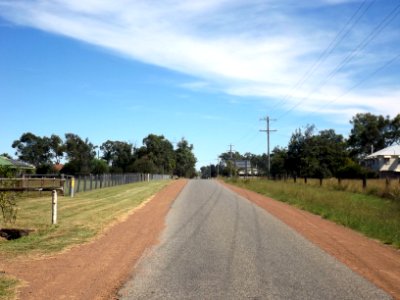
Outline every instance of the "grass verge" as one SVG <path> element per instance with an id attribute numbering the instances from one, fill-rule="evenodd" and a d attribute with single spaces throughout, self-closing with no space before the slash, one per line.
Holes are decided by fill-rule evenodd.
<path id="1" fill-rule="evenodd" d="M 298 184 L 287 182 L 271 181 L 264 179 L 252 179 L 248 180 L 234 179 L 228 179 L 226 182 L 258 193 L 295 206 L 299 208 L 321 216 L 337 223 L 361 232 L 367 236 L 381 241 L 386 244 L 390 244 L 397 248 L 400 248 L 400 202 L 381 198 L 374 196 L 343 191 L 331 190 L 323 187 Z"/>
<path id="2" fill-rule="evenodd" d="M 2 274 L 0 274 L 0 300 L 8 300 L 15 299 L 16 294 L 15 296 L 16 289 L 18 286 L 18 280 L 8 277 L 7 277 Z"/>
<path id="3" fill-rule="evenodd" d="M 77 194 L 74 198 L 64 197 L 59 197 L 58 206 L 58 225 L 51 225 L 51 196 L 36 198 L 23 198 L 18 200 L 18 213 L 16 223 L 7 226 L 0 222 L 0 228 L 32 229 L 35 231 L 28 236 L 13 240 L 0 239 L 0 257 L 7 258 L 16 258 L 20 256 L 35 255 L 40 255 L 59 252 L 73 245 L 84 243 L 95 237 L 101 231 L 113 222 L 118 220 L 167 185 L 171 181 L 154 181 L 129 184 Z"/>

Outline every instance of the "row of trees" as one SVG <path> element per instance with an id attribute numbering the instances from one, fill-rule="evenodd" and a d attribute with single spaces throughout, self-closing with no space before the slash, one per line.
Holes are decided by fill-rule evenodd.
<path id="1" fill-rule="evenodd" d="M 271 153 L 271 176 L 276 177 L 288 176 L 321 178 L 334 176 L 345 178 L 353 178 L 368 175 L 373 177 L 373 174 L 361 166 L 363 158 L 373 151 L 377 151 L 393 144 L 400 143 L 400 114 L 394 118 L 379 116 L 368 113 L 354 115 L 351 121 L 352 127 L 348 140 L 331 129 L 317 132 L 314 125 L 309 125 L 302 129 L 296 130 L 292 135 L 287 147 L 276 147 Z M 260 175 L 267 175 L 267 156 L 248 153 L 242 155 L 238 152 L 226 153 L 220 155 L 221 163 L 217 165 L 206 166 L 201 169 L 204 177 L 220 175 L 233 175 L 238 171 L 233 162 L 243 160 L 250 161 L 252 167 L 256 167 Z"/>
<path id="2" fill-rule="evenodd" d="M 66 160 L 62 173 L 69 174 L 91 174 L 136 172 L 145 173 L 173 174 L 183 177 L 192 177 L 196 175 L 195 165 L 196 161 L 196 157 L 193 153 L 193 145 L 189 144 L 183 137 L 175 149 L 170 141 L 162 135 L 149 134 L 143 141 L 143 146 L 136 148 L 132 144 L 122 141 L 116 141 L 108 140 L 98 147 L 92 144 L 87 138 L 83 139 L 77 135 L 72 133 L 65 134 L 65 140 L 62 140 L 60 136 L 54 135 L 41 137 L 29 132 L 23 134 L 19 139 L 13 142 L 12 147 L 16 149 L 17 158 L 35 165 L 38 173 L 42 174 L 52 172 L 54 165 Z"/>

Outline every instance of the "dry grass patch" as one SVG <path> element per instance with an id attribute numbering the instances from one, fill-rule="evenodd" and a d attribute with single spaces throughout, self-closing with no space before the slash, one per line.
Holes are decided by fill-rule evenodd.
<path id="1" fill-rule="evenodd" d="M 0 228 L 14 228 L 33 229 L 34 232 L 24 237 L 14 240 L 0 239 L 0 256 L 4 258 L 17 258 L 23 255 L 42 255 L 61 251 L 71 246 L 89 241 L 99 234 L 103 229 L 127 215 L 135 208 L 171 182 L 169 181 L 153 181 L 129 184 L 81 193 L 77 194 L 74 198 L 66 197 L 59 197 L 58 210 L 58 225 L 51 225 L 51 197 L 47 195 L 39 198 L 22 198 L 17 201 L 18 212 L 16 224 L 8 225 L 0 222 Z"/>
<path id="2" fill-rule="evenodd" d="M 310 184 L 302 184 L 290 182 L 276 181 L 270 181 L 265 179 L 237 180 L 234 179 L 227 182 L 256 192 L 287 203 L 321 216 L 340 224 L 358 231 L 372 238 L 378 239 L 387 244 L 400 248 L 400 201 L 391 200 L 361 193 L 352 192 L 337 190 L 322 186 Z"/>

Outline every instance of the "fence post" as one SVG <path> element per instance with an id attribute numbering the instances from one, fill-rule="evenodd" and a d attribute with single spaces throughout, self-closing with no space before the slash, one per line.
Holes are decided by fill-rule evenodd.
<path id="1" fill-rule="evenodd" d="M 58 191 L 54 190 L 52 192 L 52 225 L 57 224 L 57 203 L 58 201 L 57 196 L 57 192 Z"/>
<path id="2" fill-rule="evenodd" d="M 307 177 L 304 177 L 304 183 L 307 184 Z"/>
<path id="3" fill-rule="evenodd" d="M 362 180 L 362 181 L 363 188 L 364 192 L 367 186 L 367 180 L 365 175 Z"/>
<path id="4" fill-rule="evenodd" d="M 74 197 L 75 189 L 75 178 L 73 175 L 70 179 L 70 195 L 72 199 Z"/>
<path id="5" fill-rule="evenodd" d="M 78 194 L 80 192 L 81 184 L 81 176 L 79 174 L 78 178 L 77 189 Z"/>
<path id="6" fill-rule="evenodd" d="M 341 177 L 338 177 L 338 185 L 341 186 Z"/>
<path id="7" fill-rule="evenodd" d="M 42 196 L 42 190 L 44 186 L 44 179 L 45 178 L 41 177 L 41 184 L 40 188 L 39 195 Z"/>
<path id="8" fill-rule="evenodd" d="M 323 178 L 321 178 L 319 179 L 320 185 L 321 187 L 323 183 Z"/>
<path id="9" fill-rule="evenodd" d="M 390 179 L 387 177 L 386 176 L 385 185 L 386 193 L 388 193 L 390 188 Z"/>
<path id="10" fill-rule="evenodd" d="M 93 188 L 93 176 L 94 175 L 90 174 L 90 190 L 94 189 Z"/>
<path id="11" fill-rule="evenodd" d="M 83 176 L 84 184 L 84 191 L 86 191 L 86 187 L 87 185 L 86 180 L 87 182 L 87 176 L 85 175 Z"/>

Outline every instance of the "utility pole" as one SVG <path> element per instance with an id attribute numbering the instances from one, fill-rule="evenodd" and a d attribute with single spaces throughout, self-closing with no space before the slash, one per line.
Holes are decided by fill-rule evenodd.
<path id="1" fill-rule="evenodd" d="M 232 149 L 234 145 L 231 144 L 227 146 L 231 147 L 230 148 L 229 152 L 230 154 L 230 160 L 232 163 L 233 155 Z M 232 177 L 232 165 L 229 171 L 230 173 L 229 177 Z"/>
<path id="2" fill-rule="evenodd" d="M 270 121 L 276 121 L 276 119 L 270 119 L 269 116 L 265 116 L 267 117 L 260 119 L 260 121 L 265 121 L 266 123 L 266 129 L 264 130 L 259 130 L 262 132 L 266 132 L 267 134 L 267 173 L 268 179 L 270 176 L 270 138 L 270 134 L 271 132 L 275 132 L 278 130 L 271 130 L 270 127 Z"/>

